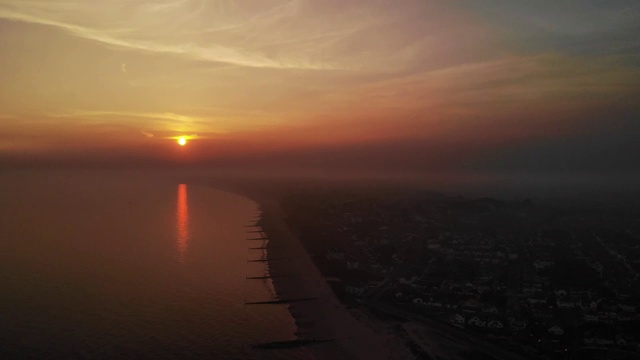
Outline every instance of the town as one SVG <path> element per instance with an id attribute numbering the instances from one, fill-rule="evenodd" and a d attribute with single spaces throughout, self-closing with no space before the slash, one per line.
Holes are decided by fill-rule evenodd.
<path id="1" fill-rule="evenodd" d="M 438 194 L 424 191 L 307 189 L 289 192 L 282 201 L 289 226 L 297 233 L 323 275 L 332 281 L 334 291 L 346 303 L 356 306 L 369 306 L 408 318 L 417 317 L 435 326 L 494 348 L 498 347 L 527 358 L 572 359 L 636 359 L 640 353 L 640 214 L 635 207 L 582 205 L 532 201 L 527 199 L 505 201 L 488 198 L 476 199 Z"/>

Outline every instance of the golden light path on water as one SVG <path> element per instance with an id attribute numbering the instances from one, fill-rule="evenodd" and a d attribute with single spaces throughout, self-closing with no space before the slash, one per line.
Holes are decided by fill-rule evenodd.
<path id="1" fill-rule="evenodd" d="M 188 246 L 189 236 L 189 221 L 188 198 L 187 184 L 178 184 L 177 207 L 177 241 L 179 257 L 181 261 L 184 261 Z"/>

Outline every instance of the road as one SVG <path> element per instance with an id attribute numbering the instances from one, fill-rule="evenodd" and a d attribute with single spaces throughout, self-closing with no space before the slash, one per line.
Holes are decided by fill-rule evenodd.
<path id="1" fill-rule="evenodd" d="M 407 320 L 427 327 L 439 333 L 443 336 L 454 340 L 473 349 L 480 351 L 499 360 L 528 360 L 528 357 L 513 352 L 488 342 L 484 339 L 463 330 L 437 320 L 425 317 L 390 305 L 379 300 L 383 293 L 387 291 L 403 272 L 405 267 L 400 265 L 387 274 L 383 282 L 367 293 L 361 303 L 369 307 Z M 410 243 L 405 246 L 401 251 L 403 254 L 410 250 L 414 244 Z"/>
<path id="2" fill-rule="evenodd" d="M 476 336 L 465 331 L 433 319 L 428 318 L 390 305 L 376 300 L 365 299 L 361 303 L 369 307 L 410 321 L 427 327 L 437 332 L 462 344 L 500 360 L 530 360 L 530 358 L 520 354 L 515 353 L 481 339 Z"/>

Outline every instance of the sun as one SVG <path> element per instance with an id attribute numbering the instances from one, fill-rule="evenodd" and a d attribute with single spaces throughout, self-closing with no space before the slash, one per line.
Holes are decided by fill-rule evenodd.
<path id="1" fill-rule="evenodd" d="M 185 137 L 179 137 L 177 141 L 180 146 L 185 146 L 187 143 L 187 138 Z"/>

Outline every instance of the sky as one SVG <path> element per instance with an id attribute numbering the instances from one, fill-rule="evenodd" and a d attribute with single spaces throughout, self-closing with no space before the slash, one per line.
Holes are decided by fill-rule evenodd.
<path id="1" fill-rule="evenodd" d="M 640 173 L 640 23 L 640 2 L 636 0 L 530 1 L 320 0 L 0 0 L 0 165 L 63 163 L 105 165 L 183 164 L 310 169 L 407 173 L 444 172 L 587 174 L 597 176 L 623 176 Z M 190 140 L 186 147 L 179 147 L 174 138 L 186 135 Z"/>

